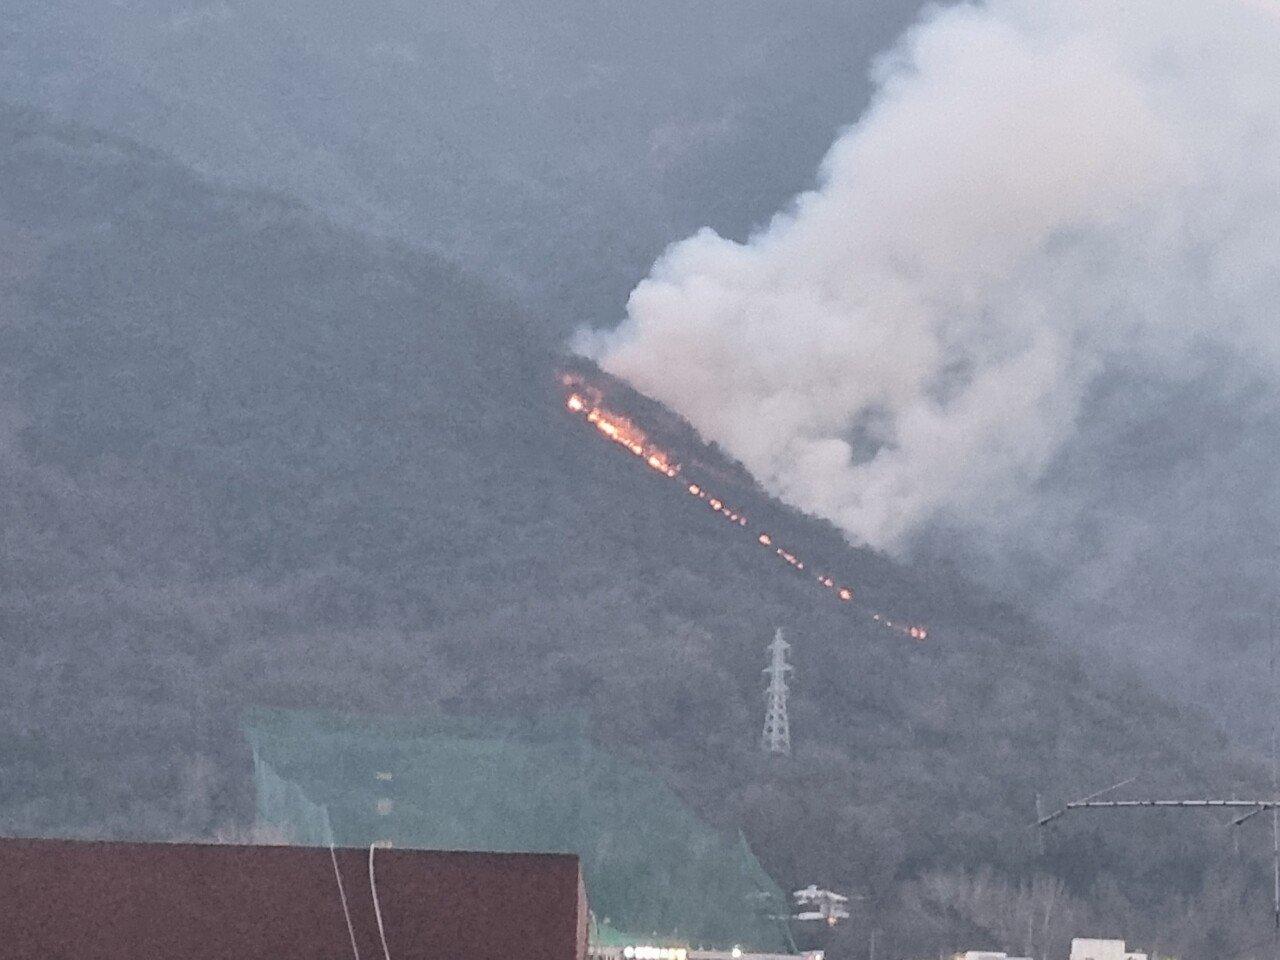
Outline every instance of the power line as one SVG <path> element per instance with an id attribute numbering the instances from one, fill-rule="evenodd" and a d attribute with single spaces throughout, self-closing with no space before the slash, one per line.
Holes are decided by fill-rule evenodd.
<path id="1" fill-rule="evenodd" d="M 1258 799 L 1157 799 L 1101 800 L 1096 798 L 1133 782 L 1135 778 L 1130 778 L 1077 800 L 1069 802 L 1062 808 L 1047 814 L 1042 813 L 1040 798 L 1037 794 L 1037 826 L 1043 827 L 1075 810 L 1158 808 L 1184 809 L 1188 808 L 1241 810 L 1248 811 L 1232 820 L 1230 826 L 1238 827 L 1259 814 L 1270 811 L 1271 815 L 1273 846 L 1273 934 L 1277 960 L 1280 960 L 1280 736 L 1276 706 L 1277 628 L 1276 610 L 1273 605 L 1268 616 L 1270 640 L 1269 668 L 1273 703 L 1271 713 L 1271 797 Z"/>

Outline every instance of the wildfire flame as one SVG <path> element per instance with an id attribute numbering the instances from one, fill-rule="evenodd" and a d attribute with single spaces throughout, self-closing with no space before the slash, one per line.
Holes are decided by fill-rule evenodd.
<path id="1" fill-rule="evenodd" d="M 650 442 L 645 432 L 623 416 L 609 411 L 599 405 L 598 401 L 582 392 L 571 392 L 565 400 L 566 408 L 572 413 L 584 415 L 586 421 L 606 438 L 619 445 L 641 460 L 651 469 L 669 478 L 675 478 L 680 471 L 680 465 L 674 462 L 668 454 Z"/>
<path id="2" fill-rule="evenodd" d="M 564 404 L 570 413 L 580 416 L 602 436 L 626 450 L 652 470 L 670 479 L 675 479 L 683 468 L 670 454 L 653 443 L 645 432 L 626 417 L 604 407 L 601 392 L 574 375 L 566 374 L 560 380 L 569 391 Z M 730 507 L 722 500 L 709 494 L 702 484 L 682 481 L 688 494 L 705 502 L 718 515 L 740 528 L 749 527 L 748 520 L 741 512 Z M 918 641 L 926 640 L 929 634 L 925 627 L 892 622 L 875 611 L 868 611 L 872 620 L 888 629 L 892 629 Z M 755 538 L 761 546 L 772 549 L 774 555 L 798 571 L 805 571 L 806 565 L 795 553 L 776 545 L 768 533 L 762 532 Z M 852 588 L 839 584 L 829 575 L 819 574 L 815 577 L 821 586 L 834 591 L 840 603 L 852 603 L 855 597 Z"/>

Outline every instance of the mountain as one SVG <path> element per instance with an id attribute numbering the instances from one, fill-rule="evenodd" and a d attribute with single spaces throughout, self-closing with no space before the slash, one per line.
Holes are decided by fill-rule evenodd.
<path id="1" fill-rule="evenodd" d="M 813 0 L 797 7 L 768 0 L 607 0 L 452 2 L 289 0 L 265 5 L 233 0 L 11 0 L 0 30 L 0 86 L 7 98 L 131 137 L 226 182 L 280 190 L 353 225 L 429 246 L 448 260 L 485 274 L 530 305 L 542 323 L 562 333 L 588 318 L 617 316 L 629 290 L 667 243 L 706 224 L 742 236 L 811 182 L 836 129 L 855 120 L 869 96 L 868 64 L 915 16 L 919 0 Z"/>
<path id="2" fill-rule="evenodd" d="M 9 0 L 0 19 L 0 90 L 6 98 L 157 148 L 213 181 L 293 197 L 345 226 L 410 243 L 482 279 L 551 336 L 561 337 L 582 324 L 605 329 L 622 317 L 626 297 L 668 245 L 704 227 L 743 240 L 817 183 L 822 159 L 842 130 L 865 114 L 875 61 L 924 8 L 917 0 L 696 0 L 507 2 L 280 0 L 272 5 L 222 0 Z M 966 572 L 1013 593 L 1076 643 L 1127 650 L 1147 678 L 1191 703 L 1233 703 L 1217 716 L 1240 740 L 1268 742 L 1270 685 L 1258 677 L 1280 525 L 1275 488 L 1280 404 L 1272 375 L 1249 347 L 1237 358 L 1195 342 L 1186 363 L 1127 356 L 1103 370 L 1080 412 L 1079 440 L 1048 466 L 1035 491 L 1035 511 L 1002 513 L 996 525 L 970 531 L 962 515 L 918 528 L 921 556 L 964 556 Z M 1223 326 L 1219 307 L 1185 305 L 1192 325 Z M 1192 67 L 1187 84 L 1206 94 L 1219 89 Z M 1242 157 L 1275 154 L 1253 148 L 1244 123 Z M 1245 233 L 1241 244 L 1253 252 L 1269 250 Z M 1265 328 L 1265 296 L 1254 319 Z"/>
<path id="3" fill-rule="evenodd" d="M 218 186 L 148 148 L 13 105 L 0 109 L 0 628 L 7 668 L 0 683 L 0 813 L 7 832 L 148 837 L 207 836 L 246 828 L 253 805 L 240 717 L 252 705 L 510 717 L 581 711 L 599 744 L 663 776 L 712 824 L 744 828 L 767 869 L 784 885 L 817 882 L 865 895 L 855 920 L 832 932 L 826 946 L 847 953 L 873 928 L 900 950 L 932 950 L 1033 931 L 1037 949 L 1052 949 L 1089 923 L 1155 939 L 1191 958 L 1242 944 L 1264 905 L 1262 864 L 1231 855 L 1210 822 L 1177 815 L 1070 821 L 1041 848 L 1031 824 L 1038 791 L 1052 803 L 1139 774 L 1144 793 L 1249 792 L 1266 780 L 1203 716 L 1162 698 L 1125 669 L 1066 650 L 1015 609 L 980 593 L 956 569 L 909 569 L 845 543 L 833 529 L 768 499 L 744 472 L 661 407 L 558 352 L 556 339 L 489 288 L 433 255 L 356 231 L 277 194 Z M 564 371 L 587 380 L 685 467 L 676 483 L 565 410 Z M 758 753 L 764 646 L 780 624 L 794 645 L 793 758 L 774 762 Z M 684 489 L 696 477 L 790 548 L 856 588 L 854 612 Z M 929 624 L 929 640 L 914 642 L 868 618 L 868 608 Z"/>

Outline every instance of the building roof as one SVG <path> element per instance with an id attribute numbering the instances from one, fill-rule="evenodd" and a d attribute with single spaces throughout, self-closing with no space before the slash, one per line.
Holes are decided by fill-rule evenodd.
<path id="1" fill-rule="evenodd" d="M 587 912 L 577 857 L 559 854 L 504 854 L 377 849 L 371 888 L 369 850 L 317 848 L 0 839 L 0 941 L 9 960 L 136 960 L 140 957 L 179 957 L 183 960 L 344 960 L 358 955 L 365 960 L 384 958 L 373 892 L 375 888 L 389 956 L 398 960 L 584 960 L 587 935 Z M 351 922 L 349 932 L 338 882 L 339 874 Z"/>

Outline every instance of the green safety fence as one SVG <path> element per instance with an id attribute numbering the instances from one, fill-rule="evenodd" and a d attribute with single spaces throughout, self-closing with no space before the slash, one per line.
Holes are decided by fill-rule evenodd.
<path id="1" fill-rule="evenodd" d="M 662 779 L 593 745 L 580 722 L 569 720 L 548 724 L 510 724 L 443 717 L 361 718 L 314 712 L 259 709 L 247 714 L 244 725 L 254 756 L 258 819 L 301 844 L 356 846 L 389 839 L 397 847 L 426 849 L 555 852 L 577 853 L 583 866 L 588 897 L 600 927 L 629 942 L 661 940 L 706 947 L 740 945 L 760 952 L 794 951 L 784 918 L 787 898 L 758 862 L 741 834 L 726 836 L 700 820 Z"/>

